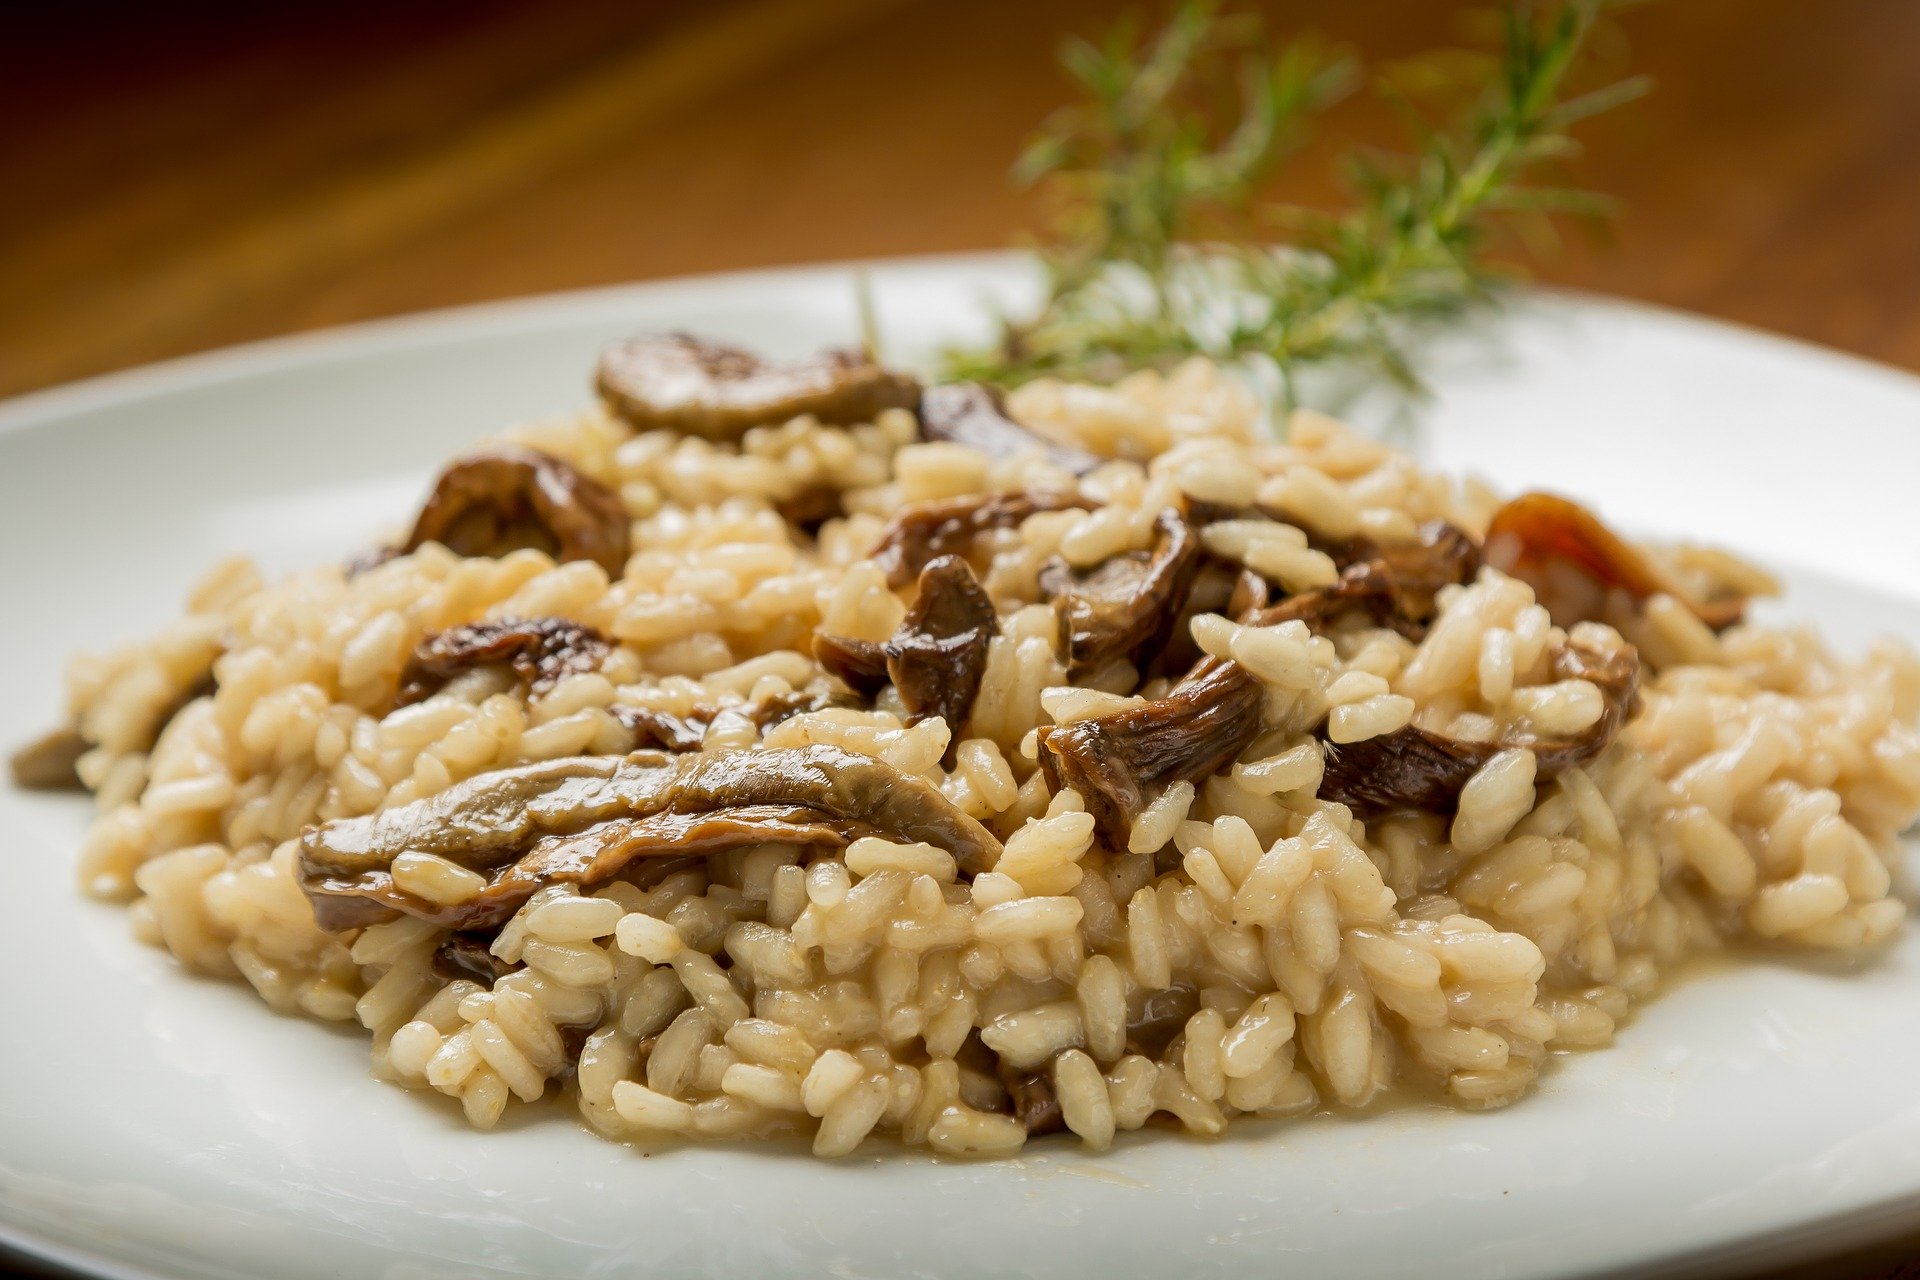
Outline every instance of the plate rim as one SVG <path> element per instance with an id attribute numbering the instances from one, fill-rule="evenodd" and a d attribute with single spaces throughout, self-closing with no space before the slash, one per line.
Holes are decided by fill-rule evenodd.
<path id="1" fill-rule="evenodd" d="M 983 274 L 1035 269 L 1037 257 L 1022 250 L 991 249 L 834 259 L 667 276 L 502 297 L 302 329 L 116 369 L 0 398 L 0 435 L 153 396 L 170 394 L 282 369 L 299 368 L 340 358 L 476 336 L 503 328 L 557 327 L 578 320 L 581 312 L 683 293 L 746 287 L 760 280 L 917 271 Z M 1515 291 L 1520 300 L 1540 299 L 1704 330 L 1765 345 L 1778 354 L 1815 362 L 1920 394 L 1920 372 L 1818 342 L 1775 332 L 1759 326 L 1655 302 L 1567 286 L 1523 284 Z"/>
<path id="2" fill-rule="evenodd" d="M 90 412 L 137 405 L 142 400 L 379 353 L 397 352 L 516 331 L 531 332 L 574 325 L 602 311 L 612 314 L 634 304 L 664 305 L 678 293 L 692 297 L 773 280 L 823 282 L 864 270 L 899 275 L 915 272 L 1012 278 L 1016 269 L 1032 269 L 1032 257 L 1014 250 L 836 260 L 685 275 L 488 300 L 304 330 L 103 373 L 0 400 L 0 436 L 32 429 L 51 429 Z M 1520 295 L 1628 318 L 1721 333 L 1772 358 L 1788 357 L 1920 396 L 1920 373 L 1809 341 L 1663 305 L 1574 289 L 1529 287 Z M 1845 1212 L 1763 1236 L 1749 1235 L 1646 1261 L 1644 1266 L 1607 1274 L 1714 1270 L 1770 1249 L 1774 1258 L 1818 1256 L 1824 1246 L 1860 1247 L 1890 1235 L 1920 1203 L 1920 1190 L 1884 1196 Z M 106 1280 L 168 1280 L 168 1274 L 46 1237 L 13 1223 L 0 1221 L 0 1243 L 36 1259 Z"/>

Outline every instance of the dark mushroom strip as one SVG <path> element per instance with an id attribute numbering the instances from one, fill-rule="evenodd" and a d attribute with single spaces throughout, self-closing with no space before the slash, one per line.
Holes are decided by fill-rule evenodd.
<path id="1" fill-rule="evenodd" d="M 394 858 L 409 850 L 442 856 L 471 869 L 487 869 L 513 860 L 524 847 L 544 835 L 571 832 L 638 807 L 665 808 L 667 791 L 677 775 L 675 758 L 657 752 L 637 752 L 629 756 L 575 756 L 476 774 L 437 794 L 371 814 L 325 822 L 302 832 L 302 868 L 309 874 L 349 875 L 388 868 Z"/>
<path id="2" fill-rule="evenodd" d="M 985 870 L 998 858 L 999 842 L 927 782 L 883 762 L 827 746 L 679 756 L 643 751 L 627 757 L 576 757 L 480 774 L 439 793 L 383 812 L 311 826 L 300 837 L 303 882 L 324 928 L 354 927 L 397 910 L 467 929 L 505 918 L 540 885 L 557 881 L 593 885 L 613 876 L 635 857 L 680 856 L 762 842 L 839 845 L 867 830 L 944 848 L 968 871 Z M 452 908 L 425 903 L 393 887 L 390 869 L 395 857 L 410 851 L 432 853 L 491 876 L 479 898 Z"/>
<path id="3" fill-rule="evenodd" d="M 823 668 L 846 684 L 856 694 L 869 700 L 890 682 L 885 647 L 879 642 L 816 632 L 812 642 L 814 656 Z"/>
<path id="4" fill-rule="evenodd" d="M 1244 621 L 1243 614 L 1266 606 L 1270 589 L 1264 578 L 1232 561 L 1201 550 L 1195 576 L 1164 639 L 1155 652 L 1135 667 L 1142 683 L 1155 678 L 1178 679 L 1206 657 L 1192 637 L 1192 621 L 1203 614 L 1220 613 Z"/>
<path id="5" fill-rule="evenodd" d="M 1233 661 L 1207 657 L 1164 698 L 1108 715 L 1040 731 L 1041 766 L 1053 790 L 1070 785 L 1093 813 L 1101 840 L 1109 847 L 1123 849 L 1133 820 L 1159 790 L 1176 781 L 1198 782 L 1232 762 L 1259 732 L 1264 695 L 1259 681 Z M 1470 559 L 1459 552 L 1455 540 L 1437 530 L 1421 544 L 1430 550 L 1401 573 L 1411 581 L 1403 587 L 1384 555 L 1351 563 L 1333 586 L 1296 595 L 1264 608 L 1243 610 L 1238 620 L 1261 627 L 1299 619 L 1318 630 L 1343 611 L 1363 606 L 1381 617 L 1396 618 L 1408 600 L 1429 599 L 1439 576 L 1467 572 Z M 1249 586 L 1239 604 L 1249 607 L 1256 595 Z"/>
<path id="6" fill-rule="evenodd" d="M 914 842 L 929 843 L 954 855 L 961 869 L 972 872 L 988 869 L 998 857 L 1000 844 L 986 829 L 952 805 L 933 784 L 918 776 L 907 774 L 880 760 L 822 745 L 800 748 L 760 749 L 699 757 L 678 788 L 673 807 L 683 811 L 708 810 L 741 804 L 789 804 L 809 806 L 829 815 L 861 822 L 879 831 Z"/>
<path id="7" fill-rule="evenodd" d="M 680 753 L 700 750 L 713 715 L 699 713 L 683 716 L 651 709 L 616 704 L 607 709 L 634 737 L 635 750 L 652 749 Z"/>
<path id="8" fill-rule="evenodd" d="M 1242 568 L 1233 581 L 1231 592 L 1225 606 L 1226 616 L 1236 621 L 1247 622 L 1267 608 L 1271 598 L 1271 591 L 1266 579 L 1253 570 Z"/>
<path id="9" fill-rule="evenodd" d="M 963 558 L 950 555 L 931 561 L 920 575 L 917 599 L 884 649 L 888 674 L 910 714 L 910 724 L 936 715 L 945 719 L 951 733 L 945 758 L 951 763 L 984 675 L 990 643 L 999 630 L 994 606 Z"/>
<path id="10" fill-rule="evenodd" d="M 1437 616 L 1437 593 L 1445 586 L 1471 583 L 1478 574 L 1483 562 L 1480 545 L 1462 529 L 1446 521 L 1437 519 L 1420 524 L 1415 543 L 1372 544 L 1368 558 L 1378 561 L 1386 574 L 1395 617 L 1424 625 Z"/>
<path id="11" fill-rule="evenodd" d="M 832 349 L 788 364 L 772 364 L 749 351 L 679 333 L 637 336 L 614 344 L 603 353 L 596 373 L 596 389 L 616 413 L 640 430 L 662 429 L 719 439 L 736 439 L 751 428 L 809 414 L 825 423 L 850 424 L 869 422 L 886 408 L 912 408 L 919 394 L 919 384 L 909 376 L 883 369 L 862 352 Z"/>
<path id="12" fill-rule="evenodd" d="M 1483 563 L 1480 546 L 1467 532 L 1445 520 L 1435 519 L 1421 523 L 1412 542 L 1384 544 L 1364 536 L 1313 544 L 1331 557 L 1343 575 L 1339 583 L 1308 609 L 1365 604 L 1380 625 L 1391 627 L 1412 639 L 1419 639 L 1438 612 L 1437 595 L 1444 586 L 1471 583 Z"/>
<path id="13" fill-rule="evenodd" d="M 929 562 L 946 554 L 970 558 L 981 537 L 995 530 L 1015 528 L 1035 514 L 1047 511 L 1088 508 L 1093 504 L 1075 494 L 1056 491 L 1032 490 L 967 496 L 912 505 L 896 514 L 882 533 L 871 554 L 896 590 L 915 580 Z"/>
<path id="14" fill-rule="evenodd" d="M 476 897 L 453 905 L 431 902 L 399 889 L 388 869 L 369 870 L 350 876 L 309 876 L 304 883 L 321 929 L 355 928 L 403 913 L 457 930 L 489 931 L 505 923 L 539 889 L 551 884 L 599 885 L 617 877 L 637 858 L 718 854 L 763 843 L 840 848 L 872 827 L 794 806 L 751 805 L 710 813 L 665 812 L 603 822 L 575 834 L 543 836 L 516 862 L 495 873 Z"/>
<path id="15" fill-rule="evenodd" d="M 12 784 L 23 789 L 83 791 L 87 789 L 77 771 L 77 761 L 91 746 L 74 727 L 64 727 L 49 732 L 13 752 L 10 758 Z"/>
<path id="16" fill-rule="evenodd" d="M 630 549 L 630 525 L 618 495 L 560 459 L 519 447 L 503 447 L 458 459 L 442 473 L 401 550 L 410 553 L 428 542 L 439 542 L 462 556 L 497 557 L 519 549 L 535 548 L 561 561 L 592 560 L 616 578 L 622 574 Z"/>
<path id="17" fill-rule="evenodd" d="M 1039 586 L 1054 602 L 1072 675 L 1080 675 L 1124 658 L 1140 671 L 1159 653 L 1180 618 L 1200 565 L 1200 541 L 1181 512 L 1168 508 L 1156 518 L 1157 541 L 1151 550 L 1114 555 L 1087 572 L 1075 572 L 1062 558 L 1049 561 L 1040 574 Z"/>
<path id="18" fill-rule="evenodd" d="M 607 709 L 634 737 L 635 750 L 655 749 L 677 753 L 698 751 L 714 721 L 724 713 L 738 713 L 763 731 L 795 715 L 850 703 L 846 696 L 815 689 L 794 690 L 761 701 L 718 707 L 697 704 L 683 715 L 617 703 Z"/>
<path id="19" fill-rule="evenodd" d="M 1050 1075 L 1051 1062 L 1039 1070 L 1022 1071 L 1011 1069 L 1001 1062 L 999 1074 L 1008 1096 L 1011 1113 L 1031 1137 L 1066 1131 L 1067 1127 L 1062 1107 Z"/>
<path id="20" fill-rule="evenodd" d="M 1595 684 L 1603 698 L 1603 713 L 1591 727 L 1577 734 L 1552 738 L 1517 732 L 1493 742 L 1468 742 L 1411 725 L 1394 732 L 1349 744 L 1324 743 L 1325 769 L 1319 797 L 1348 805 L 1364 817 L 1404 809 L 1447 814 L 1457 808 L 1460 792 L 1476 771 L 1504 749 L 1529 748 L 1536 757 L 1536 781 L 1544 782 L 1597 756 L 1612 742 L 1636 706 L 1640 667 L 1637 651 L 1624 643 L 1607 647 L 1578 636 L 1565 641 L 1551 656 L 1551 670 L 1556 679 L 1585 679 Z"/>
<path id="21" fill-rule="evenodd" d="M 596 670 L 614 645 L 594 628 L 559 617 L 542 617 L 462 624 L 427 637 L 416 648 L 400 678 L 396 706 L 410 705 L 432 695 L 461 673 L 477 667 L 500 664 L 510 667 L 530 695 L 544 694 L 567 675 Z"/>
<path id="22" fill-rule="evenodd" d="M 1528 582 L 1562 627 L 1593 619 L 1591 605 L 1607 589 L 1618 589 L 1641 601 L 1663 592 L 1680 601 L 1710 627 L 1721 630 L 1741 620 L 1747 601 L 1742 595 L 1701 601 L 1657 566 L 1646 555 L 1612 531 L 1592 511 L 1568 499 L 1543 492 L 1527 492 L 1507 502 L 1491 517 L 1485 541 L 1488 561 L 1501 570 Z M 1555 565 L 1570 566 L 1593 583 L 1596 590 L 1588 601 L 1573 598 L 1552 577 Z"/>
<path id="23" fill-rule="evenodd" d="M 1357 540 L 1340 546 L 1341 575 L 1332 586 L 1301 592 L 1270 605 L 1234 610 L 1232 617 L 1245 625 L 1269 626 L 1292 620 L 1301 620 L 1318 631 L 1349 610 L 1364 607 L 1379 625 L 1390 627 L 1415 640 L 1424 635 L 1437 610 L 1436 596 L 1441 587 L 1471 581 L 1481 565 L 1478 552 L 1469 535 L 1442 520 L 1423 525 L 1419 543 L 1385 549 Z M 1235 590 L 1241 604 L 1251 605 L 1259 594 L 1245 579 Z"/>
<path id="24" fill-rule="evenodd" d="M 840 488 L 830 483 L 819 482 L 808 485 L 789 496 L 774 503 L 775 508 L 783 518 L 812 536 L 817 536 L 821 527 L 831 519 L 845 518 L 844 493 Z"/>
<path id="25" fill-rule="evenodd" d="M 1026 428 L 1007 415 L 999 391 L 980 383 L 958 383 L 928 387 L 921 395 L 918 411 L 924 439 L 960 444 L 999 461 L 1038 451 L 1049 463 L 1075 475 L 1083 475 L 1110 461 L 1081 449 L 1052 441 Z"/>
<path id="26" fill-rule="evenodd" d="M 435 950 L 432 961 L 435 974 L 449 982 L 461 979 L 468 979 L 490 988 L 497 979 L 521 968 L 520 964 L 506 962 L 493 955 L 490 949 L 494 935 L 473 931 L 458 931 L 450 934 Z"/>
<path id="27" fill-rule="evenodd" d="M 1101 842 L 1111 849 L 1125 849 L 1132 822 L 1162 788 L 1179 781 L 1199 782 L 1232 762 L 1260 731 L 1264 694 L 1259 681 L 1236 663 L 1209 658 L 1163 698 L 1101 716 L 1039 729 L 1040 766 L 1051 789 L 1074 788 L 1093 815 Z"/>
<path id="28" fill-rule="evenodd" d="M 1188 1021 L 1202 1006 L 1197 990 L 1191 984 L 1179 983 L 1170 987 L 1147 992 L 1141 1000 L 1139 1009 L 1129 1017 L 1126 1028 L 1126 1047 L 1128 1052 L 1139 1054 L 1156 1061 L 1162 1058 L 1173 1041 L 1182 1034 Z"/>

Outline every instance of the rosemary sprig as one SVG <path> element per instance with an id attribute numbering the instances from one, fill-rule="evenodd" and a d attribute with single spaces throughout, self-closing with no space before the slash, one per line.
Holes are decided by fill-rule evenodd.
<path id="1" fill-rule="evenodd" d="M 988 348 L 948 353 L 948 373 L 1010 385 L 1048 374 L 1107 381 L 1139 367 L 1167 368 L 1194 354 L 1237 365 L 1291 403 L 1297 373 L 1310 364 L 1355 363 L 1409 387 L 1418 385 L 1407 340 L 1417 325 L 1490 298 L 1504 276 L 1487 260 L 1486 245 L 1500 224 L 1562 211 L 1597 212 L 1605 203 L 1589 193 L 1529 182 L 1542 166 L 1576 150 L 1568 128 L 1645 90 L 1638 78 L 1568 98 L 1568 79 L 1607 0 L 1511 0 L 1502 14 L 1500 51 L 1492 73 L 1451 125 L 1423 129 L 1417 153 L 1399 161 L 1357 156 L 1347 161 L 1358 201 L 1337 216 L 1250 206 L 1258 182 L 1303 140 L 1310 116 L 1346 90 L 1353 67 L 1309 39 L 1270 48 L 1249 19 L 1219 16 L 1210 2 L 1188 3 L 1151 39 L 1124 25 L 1102 44 L 1070 42 L 1061 59 L 1087 100 L 1050 119 L 1015 170 L 1023 179 L 1043 183 L 1061 207 L 1053 241 L 1041 250 L 1049 288 L 1039 312 L 1023 320 L 1003 319 L 999 338 Z M 1253 211 L 1293 231 L 1291 244 L 1256 242 L 1248 229 Z M 1226 113 L 1209 93 L 1230 79 L 1240 85 L 1236 111 Z"/>

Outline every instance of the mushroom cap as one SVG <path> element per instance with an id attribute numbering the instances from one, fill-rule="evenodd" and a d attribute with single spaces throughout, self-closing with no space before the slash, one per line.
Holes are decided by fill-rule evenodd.
<path id="1" fill-rule="evenodd" d="M 783 422 L 806 413 L 833 425 L 869 422 L 884 409 L 912 407 L 919 397 L 919 384 L 910 376 L 887 370 L 859 351 L 833 349 L 786 364 L 771 364 L 752 352 L 678 332 L 634 336 L 615 343 L 603 351 L 596 374 L 595 388 L 614 412 L 640 430 L 666 429 L 721 440 L 737 439 L 752 427 Z"/>

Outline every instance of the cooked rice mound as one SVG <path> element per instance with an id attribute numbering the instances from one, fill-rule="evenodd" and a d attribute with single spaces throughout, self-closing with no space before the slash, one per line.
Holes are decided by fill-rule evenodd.
<path id="1" fill-rule="evenodd" d="M 433 541 L 359 572 L 329 564 L 269 584 L 244 560 L 222 564 L 191 594 L 184 617 L 147 642 L 73 664 L 70 704 L 91 749 L 79 769 L 100 805 L 80 862 L 87 892 L 128 902 L 135 932 L 198 972 L 243 977 L 272 1008 L 367 1027 L 376 1077 L 455 1100 L 476 1127 L 547 1095 L 568 1097 L 598 1132 L 620 1139 L 807 1136 L 818 1156 L 844 1156 L 874 1134 L 951 1155 L 1008 1155 L 1056 1120 L 1096 1150 L 1152 1121 L 1211 1136 L 1235 1118 L 1363 1109 L 1393 1089 L 1485 1108 L 1519 1100 L 1558 1050 L 1598 1048 L 1688 955 L 1740 943 L 1854 953 L 1885 941 L 1904 916 L 1888 889 L 1900 833 L 1920 808 L 1920 663 L 1889 641 L 1849 661 L 1808 631 L 1740 623 L 1716 632 L 1672 595 L 1606 599 L 1574 630 L 1599 645 L 1636 645 L 1642 662 L 1637 708 L 1604 751 L 1546 781 L 1524 747 L 1494 753 L 1459 793 L 1458 810 L 1361 816 L 1319 793 L 1328 751 L 1418 725 L 1468 741 L 1585 731 L 1602 712 L 1594 684 L 1555 676 L 1548 655 L 1569 640 L 1525 581 L 1492 568 L 1442 591 L 1422 637 L 1349 614 L 1321 629 L 1193 618 L 1198 649 L 1254 671 L 1265 698 L 1259 735 L 1212 777 L 1165 786 L 1132 820 L 1122 848 L 1101 840 L 1084 795 L 1049 790 L 1035 730 L 1108 714 L 1166 692 L 1122 664 L 1069 680 L 1060 623 L 1039 582 L 1056 557 L 1077 571 L 1154 547 L 1159 513 L 1194 503 L 1292 513 L 1218 521 L 1203 531 L 1207 554 L 1254 567 L 1281 595 L 1327 587 L 1337 575 L 1327 540 L 1405 541 L 1434 518 L 1481 536 L 1499 500 L 1319 416 L 1298 413 L 1279 444 L 1237 383 L 1200 362 L 1105 388 L 1038 382 L 1011 395 L 1008 412 L 1043 438 L 1114 460 L 1076 481 L 1037 451 L 1007 459 L 920 437 L 913 412 L 891 407 L 852 427 L 800 417 L 725 441 L 634 429 L 603 408 L 509 432 L 507 441 L 563 460 L 616 493 L 633 524 L 624 574 L 533 550 L 464 558 Z M 969 872 L 944 848 L 866 833 L 837 850 L 768 842 L 692 859 L 644 859 L 603 884 L 548 883 L 477 940 L 412 914 L 325 932 L 302 885 L 302 833 L 319 823 L 394 809 L 511 765 L 635 751 L 637 712 L 684 718 L 837 685 L 811 654 L 815 633 L 886 643 L 913 602 L 871 555 L 888 519 L 909 503 L 1076 483 L 1088 507 L 1042 510 L 985 537 L 972 558 L 1000 614 L 968 722 L 910 718 L 894 686 L 761 723 L 746 714 L 711 718 L 699 750 L 838 747 L 925 780 L 1005 845 L 992 869 Z M 532 685 L 489 667 L 396 708 L 404 668 L 427 637 L 467 623 L 526 618 L 570 619 L 615 642 L 599 664 Z M 1761 577 L 1723 554 L 1676 549 L 1655 558 L 1701 594 L 1753 591 Z M 459 904 L 482 877 L 424 852 L 396 860 L 393 879 L 424 900 Z M 823 525 L 784 517 L 820 494 L 838 497 Z M 148 736 L 199 682 L 211 657 L 216 684 Z"/>

